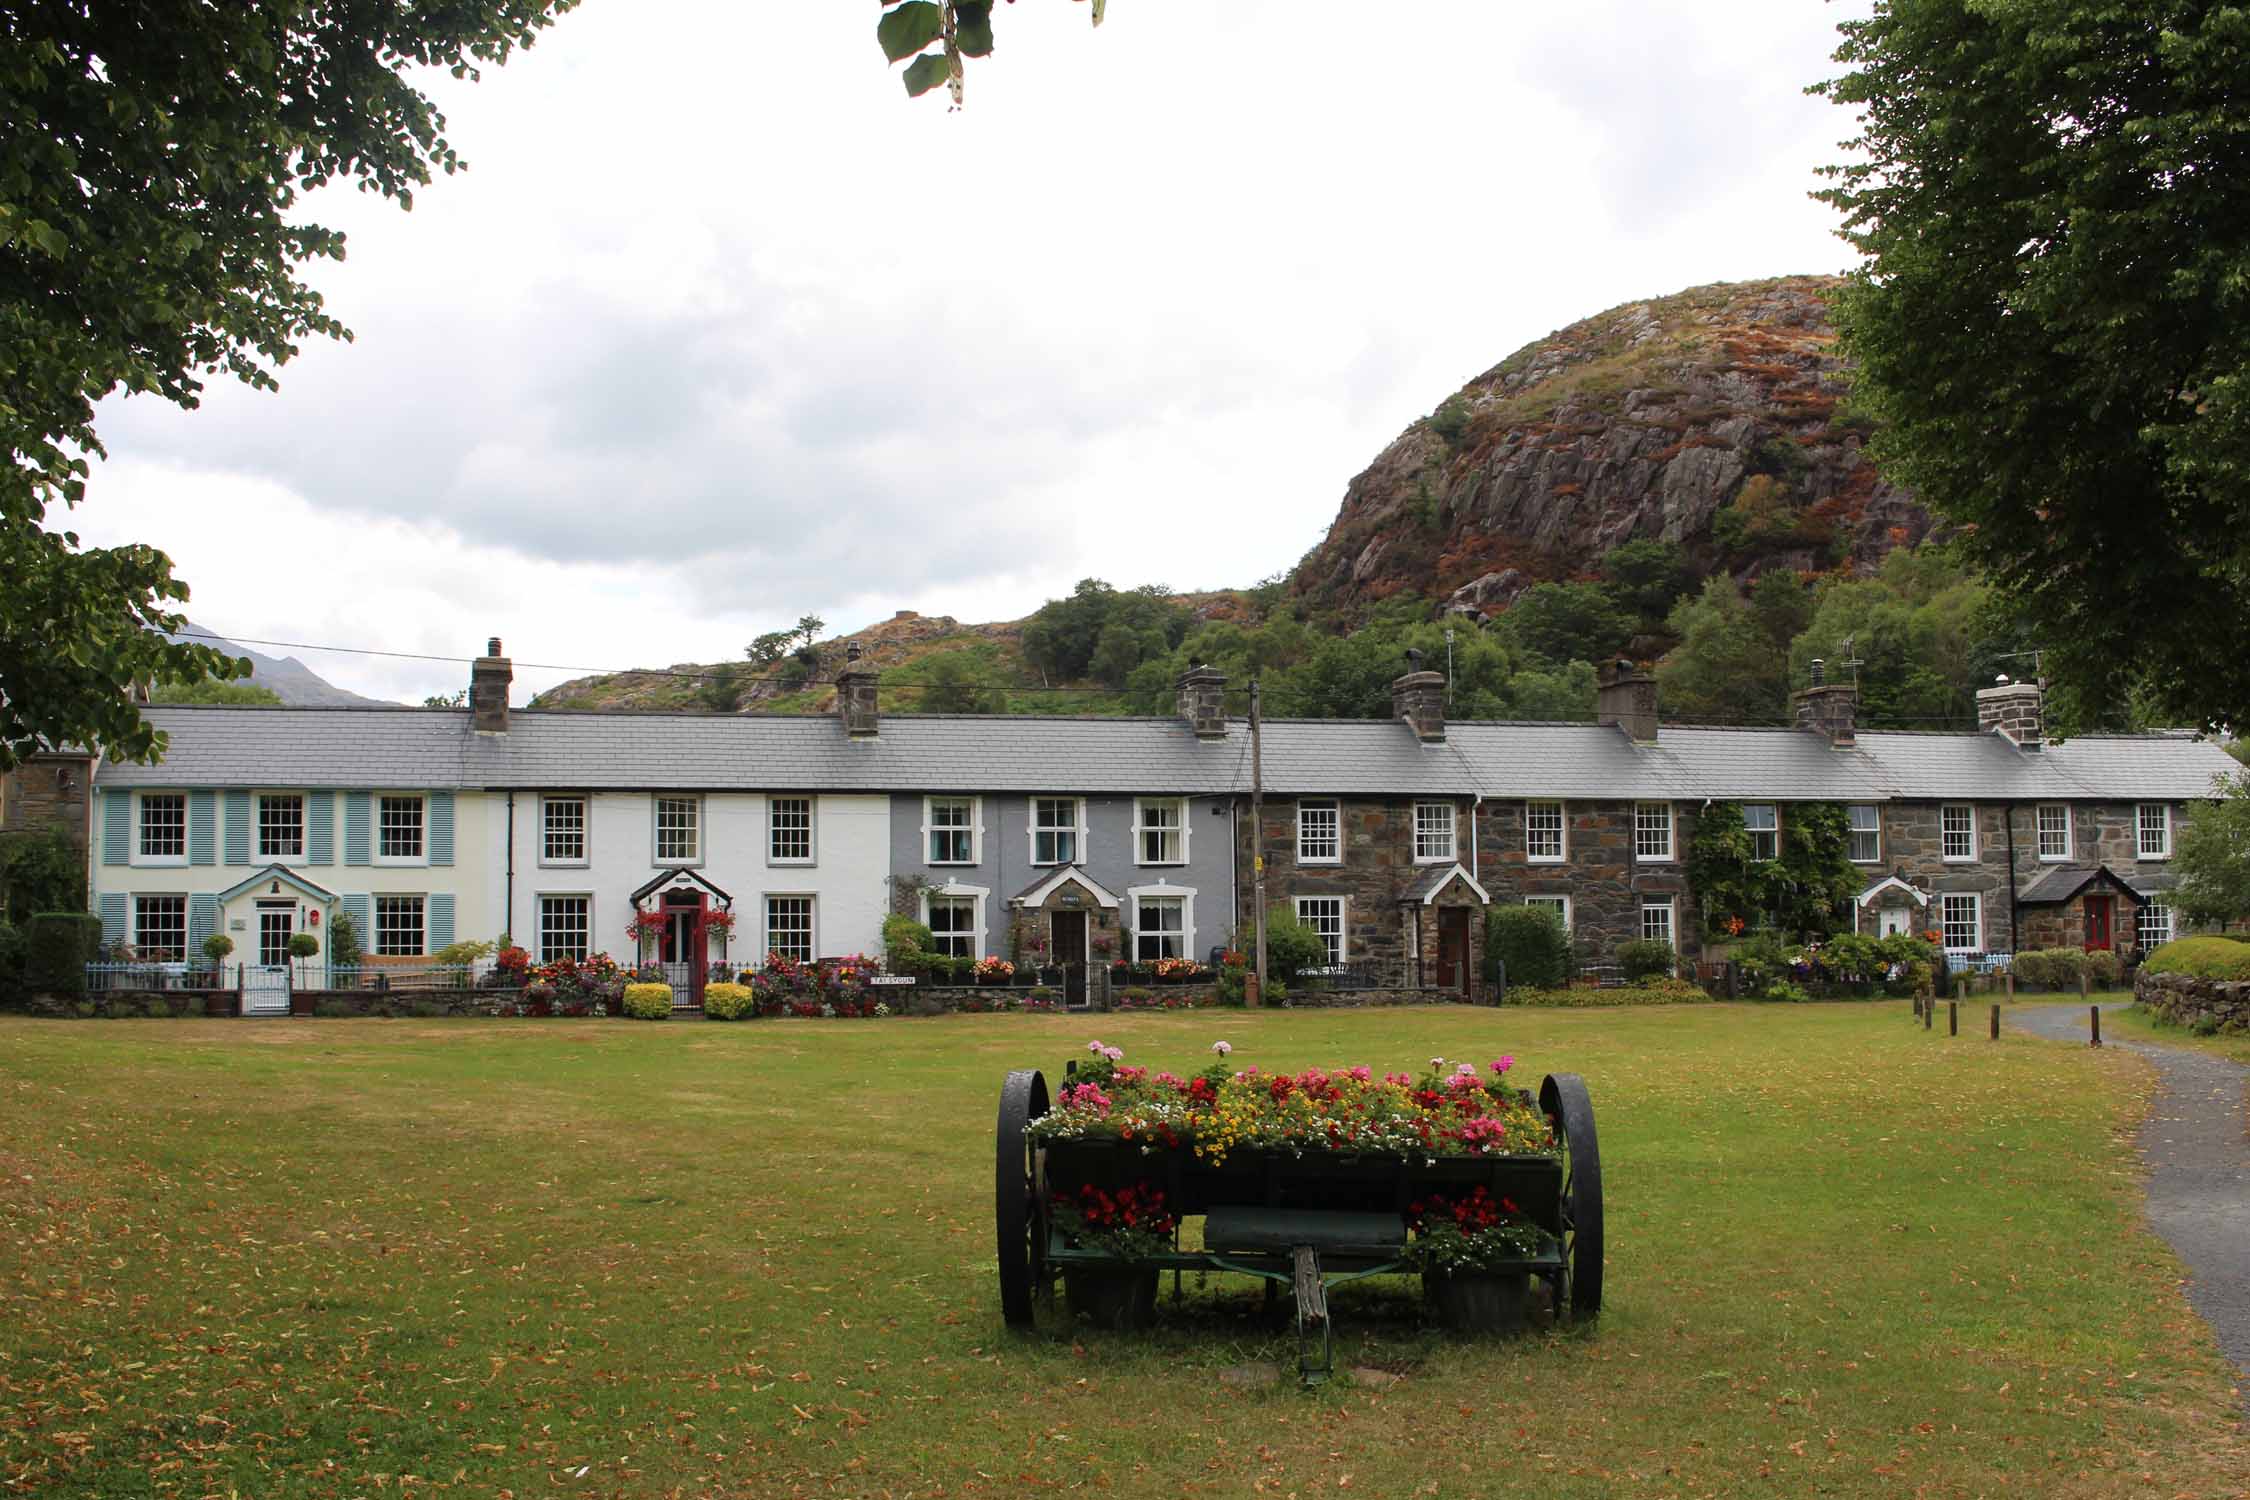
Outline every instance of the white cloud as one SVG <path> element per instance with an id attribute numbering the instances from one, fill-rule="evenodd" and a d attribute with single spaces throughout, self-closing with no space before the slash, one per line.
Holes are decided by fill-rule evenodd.
<path id="1" fill-rule="evenodd" d="M 348 192 L 310 206 L 351 233 L 351 259 L 315 276 L 357 342 L 306 349 L 274 396 L 215 386 L 200 411 L 114 401 L 102 413 L 111 454 L 73 524 L 92 541 L 144 538 L 168 546 L 196 591 L 196 619 L 221 631 L 463 655 L 502 632 L 519 658 L 612 666 L 719 657 L 810 610 L 845 628 L 904 606 L 980 620 L 1020 613 L 1086 575 L 1187 586 L 1245 583 L 1288 565 L 1324 531 L 1345 484 L 1401 427 L 1524 341 L 1618 302 L 1695 283 L 1841 266 L 1828 211 L 1804 197 L 1848 122 L 1801 88 L 1827 73 L 1835 8 L 1752 1 L 1659 14 L 1616 0 L 1545 10 L 1468 1 L 1390 7 L 1251 0 L 1197 10 L 1120 0 L 1095 34 L 1082 7 L 1037 0 L 1001 10 L 998 55 L 971 68 L 966 112 L 906 98 L 872 43 L 873 8 L 673 2 L 574 11 L 532 52 L 473 86 L 434 82 L 471 172 L 425 189 L 411 215 Z M 402 698 L 457 685 L 455 667 L 307 658 L 347 687 Z"/>

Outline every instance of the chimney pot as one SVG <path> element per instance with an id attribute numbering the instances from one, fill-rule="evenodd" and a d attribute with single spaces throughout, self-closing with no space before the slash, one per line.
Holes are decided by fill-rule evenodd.
<path id="1" fill-rule="evenodd" d="M 1658 737 L 1657 700 L 1656 682 L 1653 675 L 1628 660 L 1620 658 L 1604 664 L 1598 672 L 1597 723 L 1619 727 L 1633 743 L 1655 743 Z"/>
<path id="2" fill-rule="evenodd" d="M 1796 726 L 1824 735 L 1835 748 L 1849 748 L 1856 743 L 1857 686 L 1850 683 L 1824 683 L 1818 670 L 1820 663 L 1816 660 L 1812 685 L 1791 695 Z"/>
<path id="3" fill-rule="evenodd" d="M 1996 731 L 2020 748 L 2029 751 L 2039 750 L 2043 743 L 2043 683 L 2040 679 L 2002 683 L 1977 691 L 1976 698 L 1980 731 Z"/>
<path id="4" fill-rule="evenodd" d="M 1442 743 L 1446 736 L 1445 703 L 1446 677 L 1440 672 L 1416 670 L 1399 677 L 1392 684 L 1393 718 L 1406 720 L 1421 743 Z"/>
<path id="5" fill-rule="evenodd" d="M 1809 679 L 1812 686 L 1821 686 L 1824 681 L 1824 661 L 1820 658 L 1812 658 L 1809 664 Z"/>

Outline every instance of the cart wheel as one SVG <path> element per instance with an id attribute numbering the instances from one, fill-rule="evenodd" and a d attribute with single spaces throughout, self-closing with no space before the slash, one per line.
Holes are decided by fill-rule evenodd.
<path id="1" fill-rule="evenodd" d="M 1044 1263 L 1044 1230 L 1033 1172 L 1034 1153 L 1024 1137 L 1027 1123 L 1049 1112 L 1049 1099 L 1043 1076 L 1036 1070 L 1013 1070 L 1006 1076 L 998 1114 L 995 1167 L 997 1248 L 1003 1317 L 1011 1328 L 1028 1329 L 1034 1324 L 1033 1293 L 1046 1279 Z"/>
<path id="2" fill-rule="evenodd" d="M 1566 1271 L 1563 1289 L 1567 1294 L 1569 1316 L 1595 1316 L 1600 1311 L 1603 1273 L 1603 1227 L 1600 1159 L 1590 1096 L 1579 1074 L 1549 1074 L 1540 1088 L 1540 1107 L 1553 1125 L 1564 1152 L 1564 1179 L 1562 1193 L 1562 1229 Z"/>

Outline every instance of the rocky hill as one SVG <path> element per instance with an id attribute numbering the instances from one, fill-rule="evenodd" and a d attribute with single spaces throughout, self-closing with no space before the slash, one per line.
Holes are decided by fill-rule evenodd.
<path id="1" fill-rule="evenodd" d="M 1475 379 L 1396 439 L 1349 485 L 1332 531 L 1292 575 L 1296 592 L 1318 608 L 1346 613 L 1403 590 L 1430 595 L 1465 613 L 1491 613 L 1538 581 L 1591 575 L 1602 552 L 1637 537 L 1680 542 L 1700 572 L 1871 565 L 1891 548 L 1920 541 L 1932 523 L 1910 496 L 1882 482 L 1861 449 L 1870 425 L 1851 413 L 1825 300 L 1835 278 L 1799 277 L 1703 287 L 1606 311 L 1523 348 Z"/>
<path id="2" fill-rule="evenodd" d="M 1793 277 L 1707 286 L 1607 310 L 1525 347 L 1474 379 L 1393 441 L 1350 483 L 1329 534 L 1292 573 L 1288 590 L 1312 622 L 1346 630 L 1373 603 L 1404 593 L 1477 620 L 1498 614 L 1535 582 L 1598 577 L 1602 554 L 1631 539 L 1678 542 L 1698 574 L 1872 567 L 1888 550 L 1922 541 L 1933 522 L 1908 494 L 1882 482 L 1862 448 L 1871 424 L 1852 410 L 1826 302 L 1835 277 Z M 1022 656 L 1022 621 L 977 625 L 903 611 L 893 619 L 819 645 L 815 661 L 760 671 L 784 679 L 746 684 L 737 701 L 742 710 L 819 711 L 834 701 L 827 685 L 853 643 L 887 679 L 905 685 L 942 656 L 971 653 L 982 681 L 1048 687 Z M 662 671 L 580 679 L 540 694 L 538 706 L 649 709 L 710 707 L 702 686 L 720 667 L 683 664 Z M 1183 598 L 1200 618 L 1239 618 L 1249 603 L 1241 592 Z M 1037 709 L 1106 712 L 1103 694 L 1085 700 L 1038 698 Z"/>

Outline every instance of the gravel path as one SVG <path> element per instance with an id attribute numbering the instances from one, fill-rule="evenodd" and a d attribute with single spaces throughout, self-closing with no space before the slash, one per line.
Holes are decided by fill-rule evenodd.
<path id="1" fill-rule="evenodd" d="M 2245 1075 L 2250 1073 L 2242 1064 L 2190 1049 L 2117 1040 L 2105 1035 L 2105 1045 L 2123 1047 L 2151 1059 L 2163 1085 L 2139 1134 L 2138 1147 L 2147 1167 L 2147 1212 L 2152 1225 L 2186 1262 L 2191 1273 L 2188 1294 L 2192 1307 L 2214 1328 L 2221 1351 L 2236 1365 L 2246 1413 L 2250 1418 L 2250 1139 L 2246 1139 Z M 2014 1025 L 2040 1036 L 2084 1044 L 2089 1030 L 2085 1005 L 2057 1005 L 2014 1009 L 2010 1014 Z M 2103 1010 L 2121 1009 L 2126 1002 L 2110 1002 Z"/>

